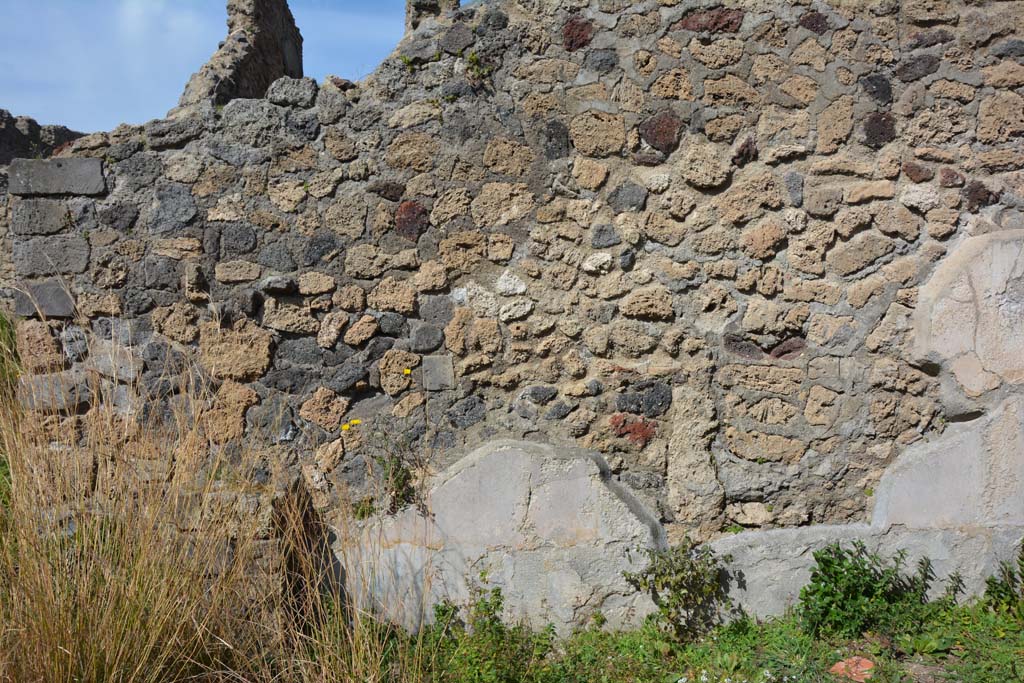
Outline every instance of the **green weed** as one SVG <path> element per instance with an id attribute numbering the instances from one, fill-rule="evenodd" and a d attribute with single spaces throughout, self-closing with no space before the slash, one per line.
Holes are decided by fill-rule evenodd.
<path id="1" fill-rule="evenodd" d="M 463 620 L 457 606 L 445 601 L 435 608 L 435 624 L 428 628 L 420 647 L 425 648 L 436 668 L 437 679 L 457 683 L 513 683 L 542 680 L 545 659 L 551 653 L 554 642 L 554 631 L 550 628 L 534 631 L 522 625 L 507 626 L 502 617 L 504 598 L 499 588 L 486 589 L 476 588 Z"/>
<path id="2" fill-rule="evenodd" d="M 998 572 L 995 576 L 987 578 L 985 597 L 986 601 L 997 610 L 1009 611 L 1019 619 L 1024 619 L 1024 543 L 1022 543 L 1018 551 L 1016 562 L 1002 562 Z"/>
<path id="3" fill-rule="evenodd" d="M 649 562 L 642 571 L 625 573 L 626 581 L 638 590 L 650 594 L 658 610 L 654 617 L 655 622 L 664 630 L 682 641 L 698 636 L 719 623 L 723 611 L 731 605 L 726 593 L 724 564 L 732 560 L 729 556 L 718 558 L 708 546 L 701 546 L 686 538 L 676 546 L 665 551 L 645 550 Z"/>
<path id="4" fill-rule="evenodd" d="M 862 542 L 854 542 L 849 549 L 835 543 L 814 553 L 815 564 L 809 584 L 801 590 L 799 613 L 804 627 L 812 634 L 835 635 L 857 637 L 869 630 L 881 630 L 887 634 L 910 631 L 933 611 L 947 608 L 963 587 L 958 576 L 950 577 L 946 596 L 936 604 L 929 604 L 928 594 L 935 578 L 931 563 L 927 558 L 922 559 L 913 573 L 905 574 L 905 553 L 900 552 L 890 561 L 868 551 Z"/>

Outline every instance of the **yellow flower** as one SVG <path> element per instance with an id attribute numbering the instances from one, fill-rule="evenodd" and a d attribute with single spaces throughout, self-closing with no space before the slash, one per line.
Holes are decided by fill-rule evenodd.
<path id="1" fill-rule="evenodd" d="M 348 431 L 350 428 L 350 424 L 347 424 L 347 423 L 341 426 L 342 431 Z"/>
<path id="2" fill-rule="evenodd" d="M 360 419 L 354 419 L 350 421 L 350 425 L 355 426 L 362 424 L 362 420 Z"/>
<path id="3" fill-rule="evenodd" d="M 404 370 L 404 375 L 411 375 L 412 371 L 411 369 L 407 368 L 405 369 Z"/>

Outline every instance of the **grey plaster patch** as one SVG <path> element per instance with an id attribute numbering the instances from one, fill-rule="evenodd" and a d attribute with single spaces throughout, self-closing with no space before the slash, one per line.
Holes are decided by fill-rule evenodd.
<path id="1" fill-rule="evenodd" d="M 439 356 L 427 356 L 423 358 L 422 372 L 424 389 L 428 391 L 440 391 L 455 388 L 455 377 L 452 356 L 444 355 Z"/>
<path id="2" fill-rule="evenodd" d="M 665 538 L 656 517 L 624 488 L 612 480 L 606 462 L 594 452 L 515 441 L 494 441 L 479 448 L 436 477 L 426 498 L 427 516 L 412 506 L 394 518 L 376 519 L 363 530 L 359 549 L 337 549 L 342 565 L 362 570 L 372 564 L 378 569 L 370 576 L 359 577 L 370 592 L 353 587 L 359 599 L 372 602 L 413 629 L 429 618 L 430 606 L 445 597 L 463 604 L 484 572 L 489 583 L 502 587 L 506 600 L 506 617 L 540 627 L 552 622 L 563 634 L 600 610 L 612 628 L 638 624 L 653 607 L 648 596 L 634 592 L 623 578 L 623 571 L 637 569 L 645 559 L 638 548 L 665 547 Z"/>

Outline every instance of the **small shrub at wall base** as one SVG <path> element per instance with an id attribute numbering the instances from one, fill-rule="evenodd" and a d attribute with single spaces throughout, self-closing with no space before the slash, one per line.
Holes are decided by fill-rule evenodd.
<path id="1" fill-rule="evenodd" d="M 501 590 L 497 588 L 484 589 L 477 587 L 462 619 L 459 608 L 451 602 L 444 602 L 436 606 L 434 612 L 434 624 L 427 629 L 420 646 L 430 652 L 440 671 L 445 673 L 442 679 L 453 683 L 515 683 L 519 681 L 537 680 L 554 645 L 554 632 L 551 628 L 535 631 L 520 625 L 509 626 L 501 619 L 504 600 Z"/>
<path id="2" fill-rule="evenodd" d="M 867 631 L 878 629 L 888 632 L 902 631 L 911 628 L 930 612 L 944 608 L 953 603 L 963 587 L 960 577 L 956 574 L 949 578 L 945 595 L 935 603 L 929 603 L 928 594 L 935 578 L 930 560 L 922 557 L 914 573 L 904 574 L 906 554 L 900 551 L 891 561 L 869 551 L 863 543 L 855 542 L 848 548 L 834 543 L 814 553 L 815 564 L 809 583 L 801 590 L 799 612 L 803 625 L 810 633 L 856 637 Z"/>
<path id="3" fill-rule="evenodd" d="M 720 622 L 723 611 L 731 605 L 726 593 L 724 564 L 732 560 L 729 556 L 718 558 L 709 547 L 696 545 L 690 538 L 685 538 L 676 546 L 667 550 L 644 550 L 647 560 L 647 566 L 639 572 L 625 572 L 626 581 L 638 590 L 649 593 L 658 609 L 653 618 L 660 627 L 681 641 L 691 639 L 702 634 Z"/>
<path id="4" fill-rule="evenodd" d="M 1018 551 L 1015 562 L 1006 561 L 1001 563 L 998 573 L 994 576 L 987 579 L 986 584 L 985 599 L 994 609 L 1003 611 L 1013 614 L 1016 618 L 1024 620 L 1024 543 L 1022 543 Z"/>

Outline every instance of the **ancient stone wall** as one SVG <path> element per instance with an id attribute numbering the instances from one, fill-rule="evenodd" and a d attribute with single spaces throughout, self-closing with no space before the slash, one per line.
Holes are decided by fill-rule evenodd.
<path id="1" fill-rule="evenodd" d="M 443 14 L 456 11 L 460 6 L 459 0 L 406 0 L 406 30 L 413 30 L 419 27 L 421 22 L 439 17 Z"/>
<path id="2" fill-rule="evenodd" d="M 13 159 L 18 158 L 34 159 L 48 157 L 56 150 L 83 135 L 63 126 L 53 125 L 41 125 L 32 118 L 25 116 L 13 116 L 9 111 L 0 109 L 0 215 L 6 215 L 8 202 L 7 184 L 8 166 Z M 8 220 L 0 218 L 0 248 L 6 254 L 10 252 L 11 246 L 6 228 Z M 14 277 L 9 256 L 0 260 L 0 278 L 7 282 L 13 281 Z"/>
<path id="3" fill-rule="evenodd" d="M 948 428 L 988 430 L 987 418 L 1021 393 L 1024 328 L 1024 96 L 1024 3 L 935 0 L 780 4 L 747 0 L 716 5 L 690 0 L 502 0 L 431 14 L 365 82 L 283 78 L 260 99 L 236 99 L 160 121 L 81 139 L 59 161 L 16 161 L 11 170 L 10 220 L 19 316 L 48 318 L 24 322 L 22 337 L 43 383 L 61 375 L 69 387 L 91 372 L 117 383 L 125 377 L 66 348 L 84 326 L 130 351 L 132 375 L 163 397 L 169 356 L 183 352 L 201 360 L 228 420 L 223 434 L 275 441 L 294 450 L 293 463 L 329 513 L 343 497 L 387 508 L 374 493 L 380 453 L 401 442 L 427 471 L 443 471 L 485 440 L 514 437 L 600 451 L 612 477 L 656 515 L 672 541 L 688 534 L 707 539 L 746 529 L 733 543 L 760 548 L 763 529 L 869 523 L 884 473 L 909 447 L 927 455 Z M 1011 445 L 1023 427 L 1011 409 L 994 438 Z M 1020 494 L 1023 477 L 1014 472 L 991 505 Z M 54 391 L 52 409 L 86 409 L 62 391 Z M 988 477 L 1018 456 L 1009 456 L 968 471 Z M 1019 537 L 1021 518 L 1011 515 L 997 524 Z M 809 558 L 799 536 L 795 539 L 785 552 Z"/>

